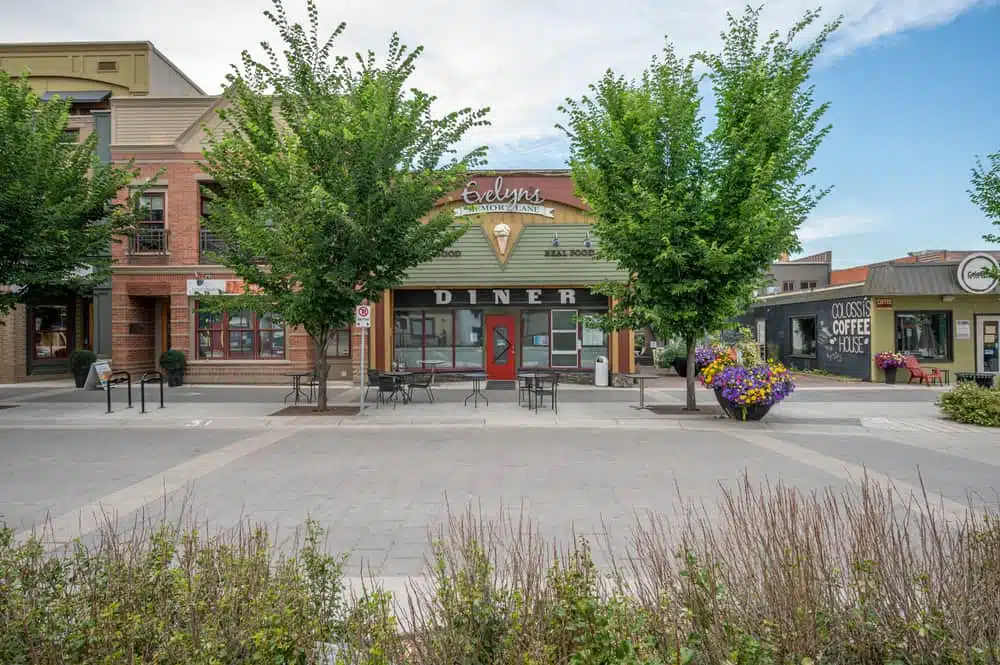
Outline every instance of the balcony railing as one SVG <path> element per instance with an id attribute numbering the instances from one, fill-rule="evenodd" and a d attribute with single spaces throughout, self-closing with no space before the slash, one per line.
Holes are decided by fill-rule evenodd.
<path id="1" fill-rule="evenodd" d="M 131 256 L 165 256 L 168 252 L 169 235 L 167 230 L 163 228 L 138 228 L 128 237 L 127 253 Z"/>
<path id="2" fill-rule="evenodd" d="M 200 230 L 199 259 L 201 264 L 212 263 L 217 263 L 219 260 L 212 255 L 225 252 L 225 243 L 209 230 Z"/>

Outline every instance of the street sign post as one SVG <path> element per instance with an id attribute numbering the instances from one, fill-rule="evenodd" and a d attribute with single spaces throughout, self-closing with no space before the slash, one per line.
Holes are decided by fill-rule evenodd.
<path id="1" fill-rule="evenodd" d="M 369 305 L 358 305 L 356 308 L 355 326 L 360 328 L 361 336 L 360 345 L 361 361 L 359 366 L 361 371 L 360 384 L 360 401 L 359 410 L 363 413 L 365 406 L 365 383 L 367 376 L 367 358 L 365 350 L 365 345 L 367 334 L 367 330 L 371 325 L 371 313 Z"/>

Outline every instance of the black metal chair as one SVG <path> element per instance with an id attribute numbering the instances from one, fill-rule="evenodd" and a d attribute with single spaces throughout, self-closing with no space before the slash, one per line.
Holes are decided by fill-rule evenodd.
<path id="1" fill-rule="evenodd" d="M 399 388 L 396 377 L 389 375 L 379 375 L 377 381 L 378 392 L 377 394 L 376 409 L 380 403 L 385 404 L 390 398 L 393 402 L 394 409 L 398 400 L 397 395 Z"/>
<path id="2" fill-rule="evenodd" d="M 373 369 L 369 369 L 367 372 L 367 380 L 364 401 L 367 402 L 368 394 L 373 387 L 377 388 L 380 375 L 380 371 Z"/>
<path id="3" fill-rule="evenodd" d="M 534 381 L 533 377 L 519 376 L 517 378 L 518 383 L 517 390 L 518 388 L 517 403 L 519 407 L 523 400 L 528 402 L 529 408 L 531 404 L 531 392 L 534 385 Z"/>
<path id="4" fill-rule="evenodd" d="M 552 375 L 540 376 L 535 380 L 533 392 L 536 399 L 535 408 L 536 414 L 539 406 L 544 404 L 544 398 L 546 395 L 550 396 L 550 408 L 558 415 L 558 396 L 559 374 L 550 374 Z"/>
<path id="5" fill-rule="evenodd" d="M 412 402 L 413 396 L 413 390 L 417 388 L 425 390 L 429 400 L 432 404 L 435 400 L 433 393 L 434 380 L 435 374 L 432 372 L 420 372 L 414 374 L 410 379 L 407 386 L 408 394 L 408 400 Z"/>

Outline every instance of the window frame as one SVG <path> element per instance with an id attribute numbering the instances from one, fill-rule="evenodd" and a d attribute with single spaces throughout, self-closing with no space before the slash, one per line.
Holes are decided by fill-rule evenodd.
<path id="1" fill-rule="evenodd" d="M 326 358 L 338 360 L 349 359 L 352 357 L 353 336 L 353 327 L 349 326 L 344 328 L 340 328 L 332 331 L 332 337 L 327 346 L 326 353 Z M 347 355 L 339 353 L 339 344 L 341 337 L 346 333 L 347 337 Z M 333 353 L 330 352 L 333 348 Z"/>
<path id="2" fill-rule="evenodd" d="M 818 358 L 818 343 L 817 316 L 814 314 L 811 315 L 789 316 L 789 357 L 813 359 Z M 813 324 L 813 344 L 814 350 L 811 354 L 796 352 L 794 345 L 794 323 L 801 320 L 811 320 Z"/>
<path id="3" fill-rule="evenodd" d="M 409 350 L 419 349 L 418 369 L 434 369 L 440 372 L 456 371 L 485 370 L 486 365 L 485 352 L 485 330 L 479 341 L 479 348 L 483 350 L 482 363 L 478 368 L 470 365 L 457 366 L 457 348 L 478 348 L 472 345 L 457 345 L 457 312 L 462 310 L 478 312 L 485 328 L 486 308 L 476 307 L 461 307 L 459 308 L 403 309 L 393 310 L 392 357 L 393 363 L 398 363 L 397 350 L 401 348 Z M 427 360 L 428 316 L 436 316 L 447 315 L 451 321 L 447 329 L 437 327 L 436 319 L 430 329 L 435 337 L 444 330 L 449 333 L 450 346 L 431 346 L 432 349 L 451 348 L 450 366 L 432 365 L 424 364 Z M 419 346 L 410 346 L 400 347 L 396 336 L 400 333 L 411 337 L 417 335 L 420 341 Z M 396 326 L 397 318 L 401 313 L 407 317 L 407 328 L 400 331 Z M 419 335 L 415 330 L 419 321 Z"/>
<path id="4" fill-rule="evenodd" d="M 783 280 L 782 285 L 782 292 L 790 292 L 795 290 L 795 285 L 794 280 Z"/>
<path id="5" fill-rule="evenodd" d="M 580 355 L 581 349 L 579 309 L 557 308 L 551 308 L 549 312 L 550 329 L 549 334 L 549 369 L 578 369 L 580 365 Z M 574 333 L 575 347 L 573 351 L 555 351 L 555 338 L 557 334 L 567 334 Z M 554 321 L 557 312 L 561 313 L 572 312 L 573 328 L 555 328 Z M 564 358 L 574 357 L 574 365 L 557 365 L 553 362 L 555 355 Z"/>
<path id="6" fill-rule="evenodd" d="M 288 362 L 288 326 L 277 313 L 259 314 L 246 310 L 227 310 L 219 312 L 203 311 L 207 314 L 217 314 L 221 316 L 221 328 L 202 328 L 199 321 L 200 309 L 200 301 L 194 301 L 194 358 L 198 361 L 261 362 Z M 282 353 L 281 357 L 271 356 L 261 356 L 261 333 L 274 333 L 281 331 L 282 345 Z M 253 337 L 250 356 L 232 356 L 231 334 L 234 330 L 238 333 L 251 333 Z M 221 346 L 222 356 L 202 357 L 201 333 L 208 333 L 213 343 L 209 345 L 209 351 L 214 353 L 216 349 L 214 342 L 216 333 L 221 335 Z M 233 313 L 248 311 L 250 324 L 247 328 L 231 328 L 230 324 Z M 281 319 L 281 326 L 261 327 L 261 318 L 270 317 Z"/>
<path id="7" fill-rule="evenodd" d="M 935 363 L 954 363 L 954 310 L 895 310 L 894 315 L 894 350 L 898 353 L 912 356 L 920 362 Z M 946 352 L 945 356 L 925 357 L 919 357 L 908 351 L 901 351 L 900 346 L 900 329 L 899 322 L 901 316 L 910 315 L 935 315 L 937 314 L 944 315 L 946 319 L 946 328 L 947 332 L 946 343 Z"/>
<path id="8" fill-rule="evenodd" d="M 150 198 L 158 198 L 161 202 L 161 211 L 162 219 L 158 220 L 144 219 L 137 219 L 135 223 L 151 228 L 166 228 L 167 220 L 167 191 L 155 190 L 144 192 L 140 197 L 139 209 L 143 209 L 142 200 Z M 149 206 L 148 211 L 153 209 Z"/>

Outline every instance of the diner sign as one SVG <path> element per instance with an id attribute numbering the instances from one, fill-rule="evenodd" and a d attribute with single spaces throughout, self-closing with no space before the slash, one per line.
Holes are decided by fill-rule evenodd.
<path id="1" fill-rule="evenodd" d="M 393 292 L 394 309 L 417 308 L 463 308 L 505 306 L 588 308 L 607 309 L 609 297 L 592 293 L 589 288 L 480 288 L 470 289 L 397 290 Z"/>
<path id="2" fill-rule="evenodd" d="M 460 195 L 466 205 L 455 209 L 454 216 L 459 217 L 487 213 L 518 213 L 536 215 L 554 218 L 554 209 L 542 205 L 544 201 L 538 188 L 504 188 L 503 176 L 498 176 L 491 189 L 481 190 L 478 183 L 473 180 L 468 182 Z"/>

